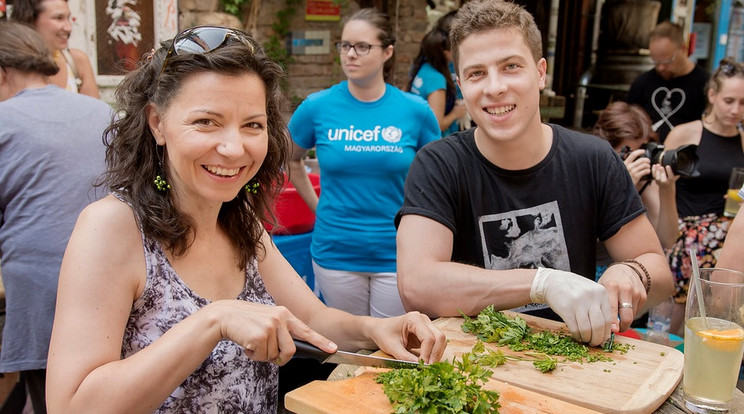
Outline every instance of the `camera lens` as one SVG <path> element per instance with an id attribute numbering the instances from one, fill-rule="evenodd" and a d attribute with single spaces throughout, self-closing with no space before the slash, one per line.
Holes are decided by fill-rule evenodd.
<path id="1" fill-rule="evenodd" d="M 699 158 L 696 153 L 697 145 L 684 145 L 676 149 L 667 151 L 663 153 L 661 161 L 661 166 L 671 166 L 673 173 L 685 177 L 698 177 L 700 174 L 697 168 L 699 162 Z"/>

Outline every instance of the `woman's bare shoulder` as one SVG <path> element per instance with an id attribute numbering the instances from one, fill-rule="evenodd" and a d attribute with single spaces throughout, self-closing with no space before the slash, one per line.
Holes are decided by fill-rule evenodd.
<path id="1" fill-rule="evenodd" d="M 665 141 L 665 146 L 668 148 L 676 148 L 684 145 L 695 144 L 695 145 L 699 144 L 701 138 L 703 127 L 702 121 L 697 120 L 695 121 L 677 125 L 673 128 L 668 135 Z"/>
<path id="2" fill-rule="evenodd" d="M 141 234 L 132 209 L 131 207 L 113 195 L 109 195 L 99 200 L 94 202 L 89 205 L 81 212 L 76 225 L 76 231 L 81 232 L 91 239 L 98 240 L 115 240 L 121 244 L 126 244 L 134 242 L 141 243 Z"/>

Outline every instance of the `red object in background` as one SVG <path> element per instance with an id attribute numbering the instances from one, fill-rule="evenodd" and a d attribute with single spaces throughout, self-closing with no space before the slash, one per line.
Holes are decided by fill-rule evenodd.
<path id="1" fill-rule="evenodd" d="M 265 228 L 274 234 L 283 235 L 298 234 L 310 232 L 314 228 L 315 215 L 309 208 L 291 183 L 285 178 L 285 185 L 281 193 L 275 203 L 275 212 L 279 226 L 274 230 L 270 224 L 265 223 Z M 318 174 L 310 173 L 308 175 L 315 191 L 317 195 L 320 195 L 320 183 Z"/>
<path id="2" fill-rule="evenodd" d="M 688 49 L 688 56 L 692 56 L 694 54 L 695 50 L 697 35 L 697 33 L 693 32 L 691 32 L 689 36 Z"/>
<path id="3" fill-rule="evenodd" d="M 632 328 L 630 328 L 624 332 L 620 332 L 615 335 L 619 335 L 636 339 L 642 339 L 641 334 L 640 336 L 639 332 Z"/>

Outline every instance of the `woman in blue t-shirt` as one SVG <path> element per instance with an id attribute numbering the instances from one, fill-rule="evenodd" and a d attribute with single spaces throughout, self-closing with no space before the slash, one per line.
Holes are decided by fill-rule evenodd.
<path id="1" fill-rule="evenodd" d="M 386 15 L 374 9 L 369 8 L 360 10 L 347 18 L 342 33 L 341 41 L 336 43 L 342 67 L 347 79 L 327 89 L 311 94 L 297 109 L 290 120 L 289 127 L 295 146 L 290 167 L 290 180 L 316 217 L 311 246 L 315 279 L 327 304 L 354 314 L 385 317 L 402 314 L 404 310 L 397 289 L 396 260 L 396 232 L 393 219 L 403 200 L 403 183 L 416 151 L 427 143 L 441 137 L 436 117 L 424 100 L 385 82 L 392 68 L 395 40 L 391 23 Z M 302 159 L 308 149 L 315 147 L 320 170 L 321 197 L 317 197 L 308 178 Z"/>
<path id="2" fill-rule="evenodd" d="M 458 120 L 467 112 L 461 101 L 457 100 L 455 83 L 452 78 L 449 67 L 451 56 L 447 31 L 436 28 L 426 34 L 422 40 L 418 55 L 414 61 L 407 90 L 426 99 L 436 116 L 443 137 L 459 130 Z"/>

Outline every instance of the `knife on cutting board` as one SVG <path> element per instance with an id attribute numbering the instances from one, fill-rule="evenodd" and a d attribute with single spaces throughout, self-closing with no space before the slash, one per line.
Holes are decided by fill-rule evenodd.
<path id="1" fill-rule="evenodd" d="M 347 364 L 352 365 L 391 368 L 395 369 L 400 368 L 415 368 L 419 367 L 419 363 L 407 361 L 349 352 L 339 350 L 334 353 L 327 353 L 315 346 L 305 341 L 295 339 L 294 343 L 296 347 L 296 351 L 293 358 L 311 358 L 323 363 Z"/>

